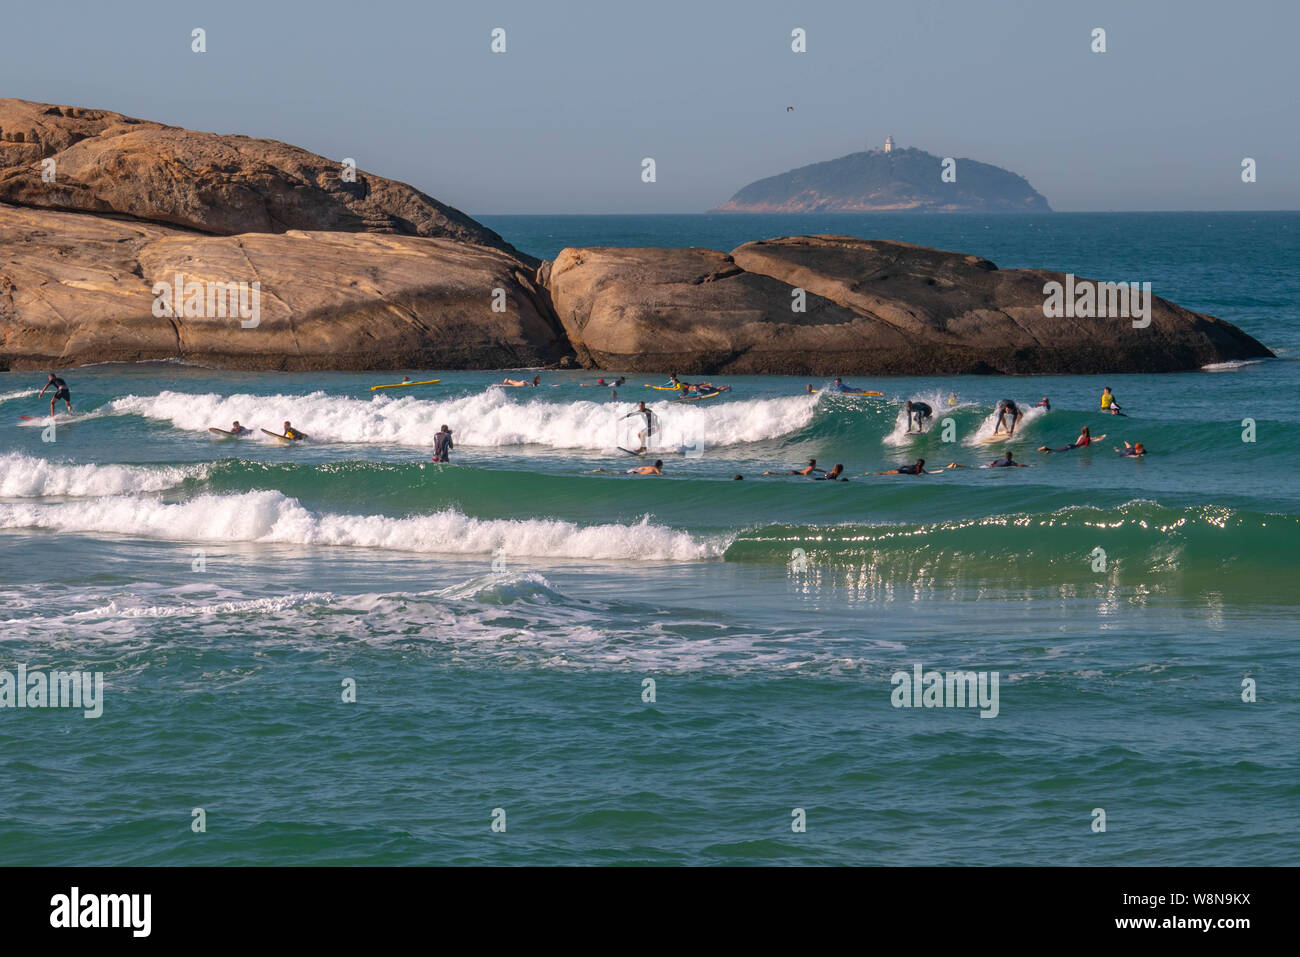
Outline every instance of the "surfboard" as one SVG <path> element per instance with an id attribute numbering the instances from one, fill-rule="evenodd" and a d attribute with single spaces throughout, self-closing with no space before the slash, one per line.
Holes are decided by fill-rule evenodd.
<path id="1" fill-rule="evenodd" d="M 51 417 L 48 415 L 38 416 L 20 415 L 19 420 L 26 423 L 45 424 L 49 422 Z M 54 416 L 54 420 L 57 425 L 66 425 L 77 421 L 76 416 L 59 413 Z"/>
<path id="2" fill-rule="evenodd" d="M 427 385 L 440 383 L 442 379 L 429 380 L 413 382 L 407 382 L 392 384 L 377 385 L 370 387 L 371 391 L 413 386 Z"/>
<path id="3" fill-rule="evenodd" d="M 1006 433 L 997 433 L 999 434 L 986 436 L 976 440 L 983 444 L 991 444 L 995 442 L 1006 441 L 1016 437 L 1013 435 L 1009 435 Z"/>
<path id="4" fill-rule="evenodd" d="M 627 454 L 640 457 L 648 454 L 645 452 L 639 452 L 628 449 L 621 446 L 616 447 Z"/>
<path id="5" fill-rule="evenodd" d="M 716 397 L 722 393 L 719 391 L 700 395 L 695 394 L 685 395 L 675 399 L 669 400 L 670 402 L 691 401 L 698 401 Z"/>
<path id="6" fill-rule="evenodd" d="M 856 390 L 844 390 L 842 391 L 828 390 L 827 394 L 833 394 L 855 396 L 865 396 L 880 397 L 884 394 L 878 391 Z M 811 394 L 817 394 L 823 390 L 813 389 Z"/>
<path id="7" fill-rule="evenodd" d="M 645 387 L 661 391 L 671 391 L 675 392 L 681 390 L 677 387 L 671 386 L 657 386 L 649 384 L 645 384 Z"/>
<path id="8" fill-rule="evenodd" d="M 303 441 L 300 439 L 292 439 L 284 434 L 275 433 L 265 429 L 261 429 L 262 432 L 267 435 L 285 442 Z"/>
<path id="9" fill-rule="evenodd" d="M 224 438 L 238 438 L 247 433 L 239 433 L 214 427 L 210 427 L 208 431 Z"/>

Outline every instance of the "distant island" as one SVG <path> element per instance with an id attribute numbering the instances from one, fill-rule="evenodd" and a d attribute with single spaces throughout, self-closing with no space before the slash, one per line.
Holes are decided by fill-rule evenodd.
<path id="1" fill-rule="evenodd" d="M 882 149 L 854 153 L 832 160 L 809 165 L 750 183 L 713 212 L 805 213 L 810 212 L 981 212 L 985 213 L 1052 212 L 1046 199 L 1021 176 L 999 167 L 965 158 L 953 158 L 944 181 L 945 159 L 916 148 L 897 148 L 890 137 Z"/>

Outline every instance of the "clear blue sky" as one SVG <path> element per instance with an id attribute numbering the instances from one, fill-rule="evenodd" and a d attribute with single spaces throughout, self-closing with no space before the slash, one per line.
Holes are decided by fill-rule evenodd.
<path id="1" fill-rule="evenodd" d="M 1027 177 L 1057 210 L 1300 209 L 1299 4 L 1293 0 L 1122 0 L 1081 3 L 1052 0 L 868 0 L 519 2 L 411 0 L 283 2 L 136 0 L 126 4 L 16 0 L 4 9 L 0 95 L 105 109 L 197 129 L 277 138 L 335 158 L 354 157 L 361 169 L 408 182 L 469 213 L 694 212 L 718 204 L 752 180 L 882 143 L 891 132 L 899 144 L 1002 165 Z M 1246 155 L 1258 160 L 1258 183 L 1242 184 L 1239 164 Z M 648 155 L 657 161 L 658 182 L 642 183 L 640 162 Z M 508 53 L 490 53 L 490 30 L 506 29 Z M 206 28 L 208 52 L 190 52 L 190 30 Z M 1107 29 L 1107 53 L 1090 52 L 1092 28 Z M 807 30 L 808 53 L 791 53 L 790 31 Z"/>

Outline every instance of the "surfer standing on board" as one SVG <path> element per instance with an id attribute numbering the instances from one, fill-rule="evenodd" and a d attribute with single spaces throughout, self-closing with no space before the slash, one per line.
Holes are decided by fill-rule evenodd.
<path id="1" fill-rule="evenodd" d="M 50 404 L 50 417 L 55 416 L 55 405 L 59 400 L 63 400 L 69 413 L 73 412 L 70 400 L 70 393 L 65 381 L 52 372 L 49 375 L 49 380 L 38 395 L 38 399 L 43 396 L 46 390 L 52 387 L 55 389 Z"/>
<path id="2" fill-rule="evenodd" d="M 1008 436 L 1013 435 L 1017 422 L 1025 414 L 1014 401 L 1009 399 L 1004 399 L 999 401 L 996 408 L 997 418 L 993 435 L 997 435 L 1004 424 L 1004 420 L 1007 415 L 1011 415 L 1011 424 L 1007 431 Z"/>
<path id="3" fill-rule="evenodd" d="M 643 416 L 645 423 L 645 428 L 639 431 L 637 435 L 640 445 L 636 452 L 640 453 L 646 451 L 648 439 L 654 432 L 653 422 L 654 414 L 646 405 L 644 401 L 639 401 L 637 409 L 625 415 L 624 419 L 635 416 Z"/>

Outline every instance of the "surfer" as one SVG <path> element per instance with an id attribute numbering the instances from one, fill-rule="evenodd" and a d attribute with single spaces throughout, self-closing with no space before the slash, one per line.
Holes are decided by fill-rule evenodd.
<path id="1" fill-rule="evenodd" d="M 439 432 L 435 433 L 432 462 L 443 463 L 449 462 L 449 452 L 455 447 L 452 438 L 452 432 L 447 425 L 443 424 Z"/>
<path id="2" fill-rule="evenodd" d="M 653 465 L 643 466 L 627 470 L 625 474 L 636 475 L 662 475 L 663 460 L 656 460 Z"/>
<path id="3" fill-rule="evenodd" d="M 816 458 L 810 458 L 806 467 L 782 473 L 770 470 L 764 472 L 763 475 L 800 475 L 809 476 L 815 473 L 820 472 L 824 474 L 825 470 L 817 468 L 816 462 Z"/>
<path id="4" fill-rule="evenodd" d="M 842 477 L 842 474 L 844 466 L 841 464 L 837 464 L 828 472 L 822 476 L 814 476 L 811 480 L 818 481 L 848 481 L 848 479 Z"/>
<path id="5" fill-rule="evenodd" d="M 933 411 L 930 405 L 924 402 L 908 400 L 905 406 L 908 420 L 907 433 L 918 432 L 923 432 L 928 422 L 933 416 Z M 915 431 L 913 427 L 913 420 L 915 416 Z"/>
<path id="6" fill-rule="evenodd" d="M 240 436 L 247 435 L 252 433 L 251 429 L 242 426 L 238 420 L 235 420 L 232 424 L 230 431 L 231 435 Z"/>
<path id="7" fill-rule="evenodd" d="M 1004 419 L 1008 414 L 1013 418 L 1007 433 L 1008 437 L 1013 435 L 1017 422 L 1025 414 L 1014 401 L 1009 399 L 1004 399 L 999 401 L 996 408 L 997 418 L 993 435 L 997 435 L 1004 423 Z"/>
<path id="8" fill-rule="evenodd" d="M 1100 411 L 1109 413 L 1113 415 L 1123 415 L 1121 408 L 1112 392 L 1111 387 L 1104 387 L 1103 392 L 1100 398 Z"/>
<path id="9" fill-rule="evenodd" d="M 282 434 L 285 438 L 296 441 L 304 440 L 308 438 L 306 434 L 295 429 L 291 425 L 290 421 L 285 421 L 283 425 Z"/>
<path id="10" fill-rule="evenodd" d="M 948 406 L 952 407 L 957 405 L 959 400 L 957 394 L 951 391 L 947 401 Z"/>
<path id="11" fill-rule="evenodd" d="M 991 463 L 984 465 L 984 468 L 1028 468 L 1028 465 L 1011 458 L 1011 452 L 1004 452 L 1001 459 L 993 459 Z"/>
<path id="12" fill-rule="evenodd" d="M 502 385 L 512 387 L 526 387 L 530 386 L 535 387 L 540 385 L 540 375 L 535 375 L 530 383 L 526 380 L 507 378 L 503 380 Z"/>
<path id="13" fill-rule="evenodd" d="M 1040 446 L 1038 450 L 1045 453 L 1060 452 L 1068 451 L 1083 447 L 1090 445 L 1094 441 L 1100 441 L 1106 437 L 1105 434 L 1098 436 L 1095 440 L 1091 437 L 1089 427 L 1084 426 L 1075 442 L 1059 449 L 1052 449 L 1047 446 Z"/>
<path id="14" fill-rule="evenodd" d="M 927 474 L 924 459 L 918 459 L 914 465 L 904 465 L 892 470 L 872 473 L 866 473 L 877 476 L 882 475 L 916 475 Z M 929 474 L 938 474 L 939 470 L 929 470 Z"/>
<path id="15" fill-rule="evenodd" d="M 644 417 L 645 427 L 636 434 L 641 445 L 635 452 L 640 453 L 645 451 L 648 439 L 654 432 L 653 422 L 654 414 L 646 405 L 644 401 L 639 401 L 637 409 L 623 416 L 624 419 L 635 416 Z"/>
<path id="16" fill-rule="evenodd" d="M 1146 452 L 1143 442 L 1138 442 L 1134 444 L 1124 441 L 1125 449 L 1114 448 L 1122 457 L 1140 457 L 1145 456 Z"/>
<path id="17" fill-rule="evenodd" d="M 1050 412 L 1051 408 L 1050 398 L 1044 396 L 1034 407 L 1040 407 Z"/>
<path id="18" fill-rule="evenodd" d="M 50 405 L 50 416 L 54 417 L 56 403 L 60 400 L 64 401 L 70 415 L 73 411 L 70 401 L 70 393 L 65 381 L 51 371 L 47 382 L 38 395 L 38 398 L 42 397 L 48 388 L 55 388 Z"/>

